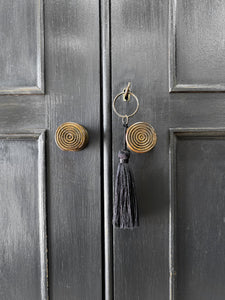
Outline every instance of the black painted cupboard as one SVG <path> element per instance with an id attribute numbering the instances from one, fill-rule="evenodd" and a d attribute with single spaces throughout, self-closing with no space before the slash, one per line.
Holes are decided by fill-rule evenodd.
<path id="1" fill-rule="evenodd" d="M 225 300 L 225 95 L 225 28 L 224 24 L 225 0 L 140 0 L 66 0 L 9 0 L 0 3 L 0 227 L 0 299 L 5 300 L 104 300 Z M 130 164 L 135 176 L 140 215 L 140 227 L 133 230 L 114 230 L 111 225 L 114 175 L 118 161 L 117 153 L 122 143 L 122 121 L 111 111 L 113 97 L 124 89 L 129 81 L 140 102 L 140 110 L 129 122 L 145 121 L 152 124 L 156 130 L 158 141 L 156 147 L 147 154 L 131 154 Z M 80 152 L 63 152 L 55 145 L 55 131 L 60 124 L 69 121 L 76 122 L 86 127 L 89 134 L 89 145 Z M 132 101 L 127 109 L 132 109 Z"/>

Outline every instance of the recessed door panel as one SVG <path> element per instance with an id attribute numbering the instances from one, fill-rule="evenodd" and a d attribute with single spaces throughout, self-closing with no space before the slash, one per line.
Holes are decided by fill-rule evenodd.
<path id="1" fill-rule="evenodd" d="M 9 1 L 2 1 L 0 4 L 0 41 L 1 45 L 0 56 L 0 63 L 1 67 L 0 74 L 0 94 L 40 94 L 44 92 L 44 52 L 43 9 L 43 0 L 11 0 Z"/>
<path id="2" fill-rule="evenodd" d="M 171 147 L 171 152 L 172 158 L 171 163 L 171 214 L 170 227 L 171 245 L 170 252 L 171 262 L 170 266 L 171 288 L 171 300 L 196 300 L 203 299 L 208 300 L 212 299 L 221 300 L 225 297 L 224 281 L 225 273 L 225 258 L 224 254 L 225 242 L 225 203 L 224 199 L 225 181 L 225 131 L 216 131 L 198 130 L 194 131 L 172 132 Z"/>
<path id="3" fill-rule="evenodd" d="M 37 132 L 28 134 L 0 134 L 0 180 L 1 184 L 0 197 L 0 225 L 1 229 L 0 234 L 0 270 L 1 268 L 0 277 L 1 286 L 0 295 L 0 299 L 15 299 L 22 300 L 26 299 L 43 300 L 47 300 L 47 248 L 46 239 L 47 235 L 46 228 L 46 208 L 45 185 L 45 169 L 44 132 Z"/>
<path id="4" fill-rule="evenodd" d="M 175 0 L 170 0 L 170 28 L 169 35 L 170 43 L 169 47 L 170 63 L 170 91 L 225 91 L 224 68 L 225 68 L 224 53 L 224 36 L 225 32 L 224 27 L 225 1 L 221 0 L 212 1 L 186 0 L 179 1 Z"/>

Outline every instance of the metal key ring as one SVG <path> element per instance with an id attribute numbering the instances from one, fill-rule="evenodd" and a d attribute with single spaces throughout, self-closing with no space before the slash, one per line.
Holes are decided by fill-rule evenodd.
<path id="1" fill-rule="evenodd" d="M 136 101 L 137 106 L 136 107 L 135 111 L 132 114 L 128 115 L 127 114 L 123 115 L 118 112 L 115 107 L 115 104 L 117 100 L 121 95 L 125 94 L 125 92 L 120 92 L 122 93 L 117 94 L 114 99 L 113 102 L 113 109 L 116 114 L 120 117 L 124 119 L 124 118 L 128 118 L 134 116 L 137 112 L 139 108 L 139 101 L 136 95 L 131 92 L 128 93 L 132 96 L 133 96 Z"/>

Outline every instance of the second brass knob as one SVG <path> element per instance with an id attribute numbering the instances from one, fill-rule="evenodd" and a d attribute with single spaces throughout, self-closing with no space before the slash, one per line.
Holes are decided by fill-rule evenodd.
<path id="1" fill-rule="evenodd" d="M 86 146 L 88 142 L 88 133 L 86 129 L 81 125 L 77 123 L 71 122 L 67 122 L 62 124 L 57 128 L 55 136 L 55 140 L 57 145 L 61 150 L 66 151 L 78 151 L 83 150 Z"/>
<path id="2" fill-rule="evenodd" d="M 128 148 L 134 152 L 139 153 L 145 153 L 153 149 L 156 144 L 157 141 L 157 137 L 156 133 L 154 129 L 149 123 L 145 122 L 137 122 L 128 127 L 126 135 L 126 140 Z"/>

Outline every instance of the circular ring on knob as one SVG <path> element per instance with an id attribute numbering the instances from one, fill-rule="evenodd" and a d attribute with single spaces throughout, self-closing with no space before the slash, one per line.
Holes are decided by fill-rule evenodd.
<path id="1" fill-rule="evenodd" d="M 88 142 L 88 133 L 86 129 L 81 125 L 77 123 L 71 122 L 67 122 L 62 124 L 57 128 L 55 135 L 55 140 L 57 145 L 61 150 L 66 151 L 78 151 L 83 150 L 86 146 Z"/>
<path id="2" fill-rule="evenodd" d="M 155 146 L 157 141 L 157 137 L 156 133 L 154 129 L 149 123 L 143 122 L 137 122 L 128 127 L 126 134 L 126 141 L 128 148 L 134 152 L 139 153 L 144 153 L 150 151 Z"/>
<path id="3" fill-rule="evenodd" d="M 136 102 L 136 107 L 134 111 L 129 115 L 125 114 L 123 115 L 118 112 L 115 106 L 116 104 L 116 102 L 121 95 L 125 95 L 126 91 L 122 92 L 116 95 L 113 101 L 113 109 L 116 114 L 120 117 L 123 118 L 127 118 L 127 119 L 135 115 L 137 112 L 139 108 L 139 101 L 136 95 L 131 92 L 127 93 L 132 96 L 133 96 Z"/>

